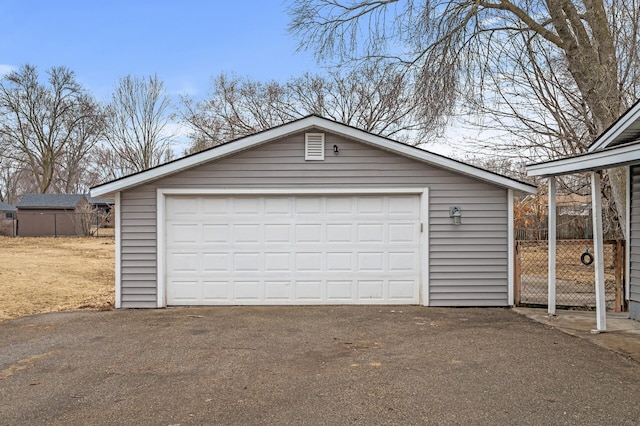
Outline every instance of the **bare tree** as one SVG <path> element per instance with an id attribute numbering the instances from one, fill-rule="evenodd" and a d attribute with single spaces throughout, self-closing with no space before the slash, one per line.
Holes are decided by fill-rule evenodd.
<path id="1" fill-rule="evenodd" d="M 85 180 L 89 186 L 93 186 L 117 179 L 131 173 L 131 169 L 129 163 L 121 157 L 106 143 L 102 143 L 95 147 L 90 156 L 90 160 L 89 165 L 85 171 Z"/>
<path id="2" fill-rule="evenodd" d="M 222 74 L 213 79 L 213 87 L 209 98 L 198 103 L 188 97 L 182 99 L 182 118 L 191 127 L 193 143 L 190 151 L 194 152 L 311 114 L 316 114 L 381 135 L 409 141 L 416 144 L 423 141 L 433 123 L 421 124 L 414 119 L 417 106 L 403 73 L 395 67 L 382 63 L 372 63 L 346 74 L 335 71 L 325 76 L 306 74 L 301 77 L 290 79 L 284 83 L 272 81 L 264 83 Z"/>
<path id="3" fill-rule="evenodd" d="M 35 191 L 35 185 L 32 174 L 25 167 L 25 166 L 10 158 L 3 158 L 0 153 L 0 201 L 15 205 L 19 200 L 21 195 Z"/>
<path id="4" fill-rule="evenodd" d="M 405 65 L 413 77 L 416 95 L 425 110 L 422 117 L 434 116 L 433 104 L 438 106 L 436 112 L 446 117 L 463 104 L 469 112 L 488 114 L 487 127 L 506 131 L 515 143 L 499 146 L 501 150 L 533 160 L 552 158 L 585 151 L 591 142 L 640 96 L 640 3 L 636 0 L 438 0 L 425 2 L 390 0 L 301 0 L 292 2 L 290 30 L 299 38 L 301 48 L 314 50 L 317 58 L 324 61 L 334 58 L 340 63 L 353 64 L 386 58 Z M 617 210 L 622 213 L 624 206 L 623 183 L 614 175 L 611 180 Z"/>
<path id="5" fill-rule="evenodd" d="M 36 68 L 27 64 L 18 70 L 5 75 L 0 82 L 0 138 L 3 144 L 3 156 L 12 162 L 12 167 L 29 170 L 35 183 L 35 190 L 40 193 L 55 191 L 55 181 L 59 174 L 61 166 L 68 167 L 65 163 L 65 155 L 72 150 L 79 165 L 97 140 L 95 132 L 100 131 L 101 113 L 100 108 L 93 98 L 87 94 L 76 80 L 73 72 L 64 67 L 53 67 L 48 72 L 47 84 L 41 82 Z M 62 180 L 68 181 L 63 186 L 70 184 L 69 179 L 74 179 L 77 175 L 69 175 Z M 90 127 L 92 132 L 83 131 Z"/>
<path id="6" fill-rule="evenodd" d="M 60 163 L 56 169 L 57 171 L 54 181 L 54 185 L 58 192 L 65 193 L 83 193 L 88 192 L 89 187 L 94 183 L 90 181 L 88 174 L 93 151 L 97 149 L 102 139 L 105 126 L 104 114 L 100 110 L 100 114 L 92 120 L 85 120 L 81 121 L 74 127 L 73 136 L 70 142 L 63 152 Z M 82 104 L 78 107 L 82 108 Z"/>
<path id="7" fill-rule="evenodd" d="M 119 80 L 111 101 L 107 108 L 107 118 L 108 122 L 105 137 L 110 146 L 124 162 L 126 166 L 125 173 L 139 172 L 158 165 L 171 156 L 170 146 L 173 138 L 168 129 L 170 102 L 164 90 L 164 83 L 155 75 L 143 78 L 127 76 Z"/>

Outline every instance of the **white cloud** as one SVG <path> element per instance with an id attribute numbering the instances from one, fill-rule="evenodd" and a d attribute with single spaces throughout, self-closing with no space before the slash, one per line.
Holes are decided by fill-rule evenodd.
<path id="1" fill-rule="evenodd" d="M 11 65 L 1 64 L 0 65 L 0 77 L 1 77 L 17 69 L 17 68 Z"/>

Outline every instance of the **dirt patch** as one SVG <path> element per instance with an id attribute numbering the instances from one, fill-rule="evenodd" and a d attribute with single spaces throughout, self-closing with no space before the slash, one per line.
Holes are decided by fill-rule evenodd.
<path id="1" fill-rule="evenodd" d="M 0 237 L 0 321 L 21 316 L 38 313 L 82 309 L 94 309 L 103 310 L 112 308 L 114 299 L 114 240 L 110 238 L 18 238 Z"/>

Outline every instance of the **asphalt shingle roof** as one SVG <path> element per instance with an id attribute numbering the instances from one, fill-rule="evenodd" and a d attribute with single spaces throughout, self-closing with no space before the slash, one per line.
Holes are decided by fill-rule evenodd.
<path id="1" fill-rule="evenodd" d="M 89 197 L 89 203 L 93 205 L 100 204 L 105 204 L 112 205 L 116 204 L 114 199 L 104 198 L 95 197 L 91 197 L 90 199 Z"/>
<path id="2" fill-rule="evenodd" d="M 0 211 L 15 211 L 18 209 L 14 206 L 0 201 Z"/>
<path id="3" fill-rule="evenodd" d="M 25 194 L 17 205 L 18 209 L 23 208 L 57 208 L 61 209 L 68 208 L 75 208 L 82 199 L 86 199 L 85 194 Z"/>

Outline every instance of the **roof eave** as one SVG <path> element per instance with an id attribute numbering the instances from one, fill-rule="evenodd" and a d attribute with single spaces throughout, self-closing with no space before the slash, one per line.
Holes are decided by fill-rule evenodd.
<path id="1" fill-rule="evenodd" d="M 356 128 L 316 116 L 310 116 L 227 144 L 221 145 L 213 149 L 134 175 L 130 176 L 95 187 L 91 189 L 91 196 L 95 197 L 114 194 L 161 178 L 244 150 L 312 128 L 320 128 L 345 137 L 355 139 L 363 143 L 368 144 L 449 170 L 479 179 L 489 183 L 518 191 L 528 193 L 536 193 L 536 186 L 521 182 L 441 156 L 378 136 Z"/>
<path id="2" fill-rule="evenodd" d="M 588 148 L 588 152 L 594 152 L 608 147 L 615 142 L 617 137 L 628 128 L 630 124 L 640 119 L 640 99 L 635 104 L 616 121 L 603 133 L 596 139 L 592 145 Z"/>
<path id="3" fill-rule="evenodd" d="M 640 163 L 640 144 L 635 143 L 605 150 L 597 151 L 583 155 L 563 159 L 549 162 L 534 164 L 526 166 L 527 176 L 539 176 L 543 177 L 556 176 L 607 169 Z"/>
<path id="4" fill-rule="evenodd" d="M 205 163 L 210 161 L 219 159 L 252 147 L 299 132 L 314 126 L 307 124 L 307 120 L 315 117 L 308 117 L 288 124 L 292 127 L 281 126 L 228 143 L 216 147 L 212 150 L 208 150 L 143 172 L 91 188 L 90 197 L 97 197 L 114 194 L 161 178 Z"/>

